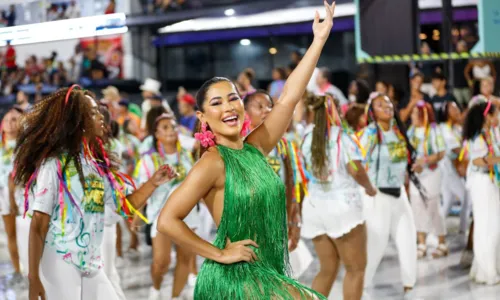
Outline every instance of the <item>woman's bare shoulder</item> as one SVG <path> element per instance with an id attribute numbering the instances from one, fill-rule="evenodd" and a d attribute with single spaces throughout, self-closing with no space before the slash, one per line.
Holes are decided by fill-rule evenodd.
<path id="1" fill-rule="evenodd" d="M 201 157 L 196 163 L 193 168 L 193 171 L 202 172 L 212 176 L 216 176 L 223 175 L 225 170 L 224 166 L 224 162 L 216 148 L 209 148 Z"/>

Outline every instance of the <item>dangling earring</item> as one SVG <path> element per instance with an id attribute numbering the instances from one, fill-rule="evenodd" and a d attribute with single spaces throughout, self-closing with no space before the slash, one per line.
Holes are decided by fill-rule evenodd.
<path id="1" fill-rule="evenodd" d="M 211 147 L 215 146 L 215 137 L 211 130 L 207 130 L 207 123 L 202 123 L 201 130 L 201 132 L 197 133 L 195 133 L 195 139 L 199 141 L 201 145 L 205 148 Z"/>

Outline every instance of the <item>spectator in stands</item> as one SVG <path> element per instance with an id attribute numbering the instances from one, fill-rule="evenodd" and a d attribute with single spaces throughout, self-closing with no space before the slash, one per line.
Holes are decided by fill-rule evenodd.
<path id="1" fill-rule="evenodd" d="M 326 95 L 327 93 L 332 95 L 339 100 L 339 104 L 342 105 L 348 104 L 348 100 L 340 89 L 332 84 L 332 73 L 330 69 L 326 68 L 320 68 L 320 69 L 316 78 L 316 89 L 315 94 L 320 95 Z"/>
<path id="2" fill-rule="evenodd" d="M 59 18 L 59 14 L 57 5 L 56 4 L 52 4 L 47 11 L 47 21 L 54 21 L 58 19 Z"/>
<path id="3" fill-rule="evenodd" d="M 493 82 L 497 81 L 496 80 L 496 71 L 495 67 L 491 61 L 484 59 L 476 59 L 469 61 L 464 71 L 464 75 L 468 83 L 468 84 L 472 91 L 472 95 L 477 95 L 480 91 L 480 82 L 484 79 L 489 77 L 493 78 Z"/>
<path id="4" fill-rule="evenodd" d="M 143 102 L 141 106 L 142 110 L 141 130 L 146 130 L 146 121 L 149 110 L 154 106 L 157 106 L 158 102 L 160 103 L 159 105 L 163 106 L 167 111 L 171 113 L 172 111 L 168 103 L 164 100 L 162 98 L 160 90 L 161 86 L 160 82 L 151 78 L 147 78 L 144 82 L 144 84 L 140 86 L 142 92 Z"/>
<path id="5" fill-rule="evenodd" d="M 411 75 L 410 81 L 410 93 L 403 99 L 399 103 L 399 107 L 400 117 L 403 122 L 407 122 L 409 120 L 411 113 L 416 105 L 420 100 L 423 100 L 430 103 L 430 97 L 426 93 L 422 92 L 421 88 L 424 81 L 424 75 L 418 72 Z"/>
<path id="6" fill-rule="evenodd" d="M 277 101 L 281 95 L 282 92 L 286 81 L 287 76 L 286 71 L 282 68 L 275 68 L 272 73 L 272 76 L 273 80 L 270 85 L 269 88 L 269 95 L 274 99 L 272 100 Z"/>
<path id="7" fill-rule="evenodd" d="M 301 60 L 302 58 L 302 54 L 298 51 L 296 50 L 291 53 L 290 58 L 291 63 L 288 66 L 288 75 L 294 70 Z"/>
<path id="8" fill-rule="evenodd" d="M 423 92 L 424 92 L 431 96 L 435 95 L 435 91 L 432 87 L 431 81 L 433 73 L 442 73 L 442 69 L 441 65 L 434 62 L 420 62 L 415 65 L 416 71 L 414 67 L 414 72 L 420 72 L 423 76 L 424 80 L 421 88 Z M 432 51 L 428 43 L 424 41 L 421 45 L 421 49 L 420 51 L 422 55 L 431 55 Z"/>
<path id="9" fill-rule="evenodd" d="M 16 52 L 14 48 L 11 44 L 11 41 L 7 41 L 7 48 L 5 56 L 5 65 L 7 69 L 7 73 L 10 74 L 13 72 L 17 71 L 16 54 Z"/>
<path id="10" fill-rule="evenodd" d="M 119 91 L 116 87 L 112 86 L 108 86 L 108 87 L 101 91 L 103 95 L 103 99 L 100 101 L 107 106 L 108 110 L 110 113 L 113 120 L 117 120 L 119 113 L 120 110 L 119 103 L 121 101 L 121 97 Z M 122 123 L 119 123 L 119 125 L 123 125 L 123 121 Z M 128 104 L 127 107 L 128 109 Z"/>
<path id="11" fill-rule="evenodd" d="M 195 131 L 195 128 L 197 119 L 195 110 L 196 102 L 194 97 L 190 93 L 186 93 L 178 98 L 179 104 L 179 112 L 181 116 L 180 119 L 180 125 L 183 126 L 193 132 Z"/>
<path id="12" fill-rule="evenodd" d="M 81 75 L 82 66 L 84 57 L 82 49 L 81 44 L 78 44 L 75 48 L 74 54 L 69 61 L 71 66 L 69 75 L 70 81 L 76 83 L 78 82 Z"/>
<path id="13" fill-rule="evenodd" d="M 28 97 L 24 91 L 20 90 L 18 90 L 16 96 L 16 104 L 25 112 L 29 110 L 32 106 L 29 102 Z"/>
<path id="14" fill-rule="evenodd" d="M 140 118 L 135 114 L 129 111 L 129 107 L 130 103 L 127 99 L 123 99 L 118 102 L 118 112 L 117 116 L 115 120 L 120 126 L 123 126 L 127 120 L 134 123 L 132 126 L 134 128 L 139 128 L 141 122 L 141 118 Z M 138 134 L 138 132 L 135 133 Z"/>
<path id="15" fill-rule="evenodd" d="M 432 76 L 432 83 L 434 90 L 435 88 L 436 93 L 431 99 L 430 103 L 432 104 L 434 111 L 437 116 L 441 115 L 441 111 L 444 107 L 446 102 L 454 102 L 458 104 L 457 100 L 454 95 L 449 92 L 447 86 L 447 78 L 443 74 L 437 73 Z"/>
<path id="16" fill-rule="evenodd" d="M 370 89 L 367 82 L 363 79 L 357 79 L 352 81 L 349 87 L 349 102 L 351 103 L 366 104 L 367 101 L 371 90 Z"/>
<path id="17" fill-rule="evenodd" d="M 107 14 L 111 14 L 115 13 L 116 5 L 115 0 L 110 0 L 110 1 L 107 7 L 106 8 L 104 13 Z"/>
<path id="18" fill-rule="evenodd" d="M 16 5 L 10 5 L 8 13 L 4 11 L 2 13 L 2 18 L 5 20 L 6 24 L 7 27 L 14 26 L 15 26 L 16 17 L 15 6 Z"/>
<path id="19" fill-rule="evenodd" d="M 77 5 L 76 1 L 71 1 L 69 6 L 66 11 L 66 17 L 70 19 L 75 18 L 79 18 L 81 14 L 79 7 Z"/>
<path id="20" fill-rule="evenodd" d="M 255 78 L 255 71 L 251 68 L 246 68 L 246 69 L 242 71 L 239 75 L 237 80 L 241 88 L 240 93 L 242 98 L 243 97 L 247 94 L 255 92 L 256 89 L 252 86 L 252 83 Z"/>
<path id="21" fill-rule="evenodd" d="M 382 94 L 388 95 L 390 84 L 387 82 L 382 80 L 378 80 L 375 85 L 375 91 Z"/>
<path id="22" fill-rule="evenodd" d="M 466 107 L 471 97 L 471 93 L 465 75 L 465 69 L 468 63 L 468 61 L 464 59 L 460 60 L 454 60 L 454 86 L 453 93 L 456 98 L 458 102 L 462 107 Z M 456 52 L 460 54 L 467 53 L 468 49 L 467 43 L 463 40 L 459 40 L 456 46 Z"/>

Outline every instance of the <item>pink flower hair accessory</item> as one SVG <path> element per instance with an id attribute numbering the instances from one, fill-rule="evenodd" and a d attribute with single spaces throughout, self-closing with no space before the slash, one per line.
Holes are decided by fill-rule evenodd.
<path id="1" fill-rule="evenodd" d="M 201 132 L 197 133 L 195 133 L 195 139 L 199 141 L 201 145 L 205 148 L 207 148 L 215 146 L 215 137 L 213 133 L 209 130 L 207 130 L 207 125 L 206 123 L 202 123 L 201 130 Z"/>
<path id="2" fill-rule="evenodd" d="M 245 112 L 245 115 L 243 125 L 240 134 L 243 138 L 244 137 L 249 134 L 251 126 L 251 121 L 249 116 Z"/>

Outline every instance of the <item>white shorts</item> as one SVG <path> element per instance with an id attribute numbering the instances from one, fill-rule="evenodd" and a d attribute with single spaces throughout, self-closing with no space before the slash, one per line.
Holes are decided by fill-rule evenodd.
<path id="1" fill-rule="evenodd" d="M 303 224 L 301 232 L 302 237 L 309 239 L 325 234 L 333 238 L 339 238 L 346 234 L 359 225 L 364 223 L 363 210 L 361 191 L 357 190 L 360 195 L 353 200 L 349 201 L 343 200 L 320 199 L 316 195 L 312 194 L 305 198 L 302 210 Z"/>

